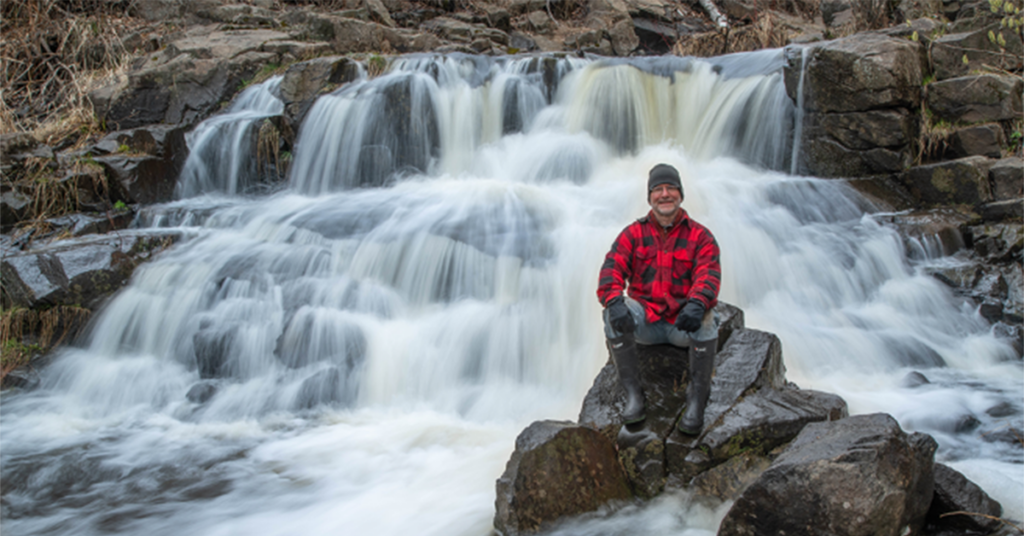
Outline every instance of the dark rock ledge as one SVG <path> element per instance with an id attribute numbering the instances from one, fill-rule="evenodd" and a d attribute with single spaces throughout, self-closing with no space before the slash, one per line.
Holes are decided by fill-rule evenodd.
<path id="1" fill-rule="evenodd" d="M 954 469 L 933 462 L 937 443 L 927 434 L 903 432 L 893 417 L 883 414 L 848 416 L 846 402 L 834 394 L 802 389 L 786 381 L 780 341 L 775 335 L 744 327 L 743 311 L 723 303 L 717 308 L 723 320 L 705 428 L 697 438 L 682 436 L 676 429 L 688 382 L 687 352 L 668 346 L 641 347 L 642 375 L 648 399 L 647 420 L 635 426 L 623 426 L 618 416 L 625 399 L 611 362 L 602 369 L 584 400 L 578 423 L 545 420 L 533 423 L 518 436 L 514 452 L 497 484 L 495 529 L 504 536 L 524 535 L 547 531 L 573 516 L 611 511 L 623 505 L 650 499 L 666 490 L 687 488 L 699 497 L 735 501 L 719 528 L 718 535 L 795 534 L 869 535 L 941 534 L 964 529 L 987 535 L 997 529 L 1001 506 Z M 978 512 L 992 517 L 941 516 L 958 511 Z"/>

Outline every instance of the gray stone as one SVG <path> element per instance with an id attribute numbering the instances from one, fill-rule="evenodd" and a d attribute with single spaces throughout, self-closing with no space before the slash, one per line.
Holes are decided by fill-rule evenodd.
<path id="1" fill-rule="evenodd" d="M 296 125 L 300 124 L 315 100 L 322 92 L 358 79 L 359 75 L 359 64 L 351 59 L 341 56 L 319 58 L 294 64 L 285 71 L 279 87 L 279 94 L 291 122 Z"/>
<path id="2" fill-rule="evenodd" d="M 16 190 L 11 190 L 2 193 L 0 196 L 0 224 L 5 230 L 11 227 L 15 224 L 30 218 L 32 214 L 32 198 Z"/>
<path id="3" fill-rule="evenodd" d="M 935 486 L 934 495 L 928 514 L 929 529 L 939 531 L 953 531 L 964 533 L 991 534 L 1002 526 L 999 520 L 1002 514 L 1002 505 L 987 495 L 981 488 L 957 471 L 941 463 L 936 463 L 934 467 L 934 478 Z M 959 511 L 959 514 L 941 516 Z"/>
<path id="4" fill-rule="evenodd" d="M 103 167 L 108 178 L 116 183 L 118 197 L 129 203 L 140 203 L 149 204 L 169 201 L 173 199 L 174 191 L 183 163 L 152 156 L 132 156 L 112 155 L 95 157 L 94 160 Z"/>
<path id="5" fill-rule="evenodd" d="M 810 422 L 837 420 L 848 416 L 846 402 L 836 395 L 809 390 L 789 389 L 764 389 L 743 398 L 725 413 L 711 427 L 701 440 L 702 445 L 708 447 L 712 462 L 720 462 L 752 449 L 763 454 L 790 441 Z"/>
<path id="6" fill-rule="evenodd" d="M 14 305 L 32 309 L 62 305 L 75 305 L 93 309 L 111 294 L 125 284 L 137 264 L 148 258 L 162 247 L 175 241 L 181 236 L 177 231 L 122 231 L 115 234 L 93 236 L 62 241 L 28 252 L 5 256 L 0 273 L 5 291 L 3 295 L 5 308 Z"/>
<path id="7" fill-rule="evenodd" d="M 879 147 L 903 147 L 917 138 L 919 128 L 917 118 L 905 109 L 891 109 L 862 112 L 822 114 L 815 116 L 826 133 L 847 148 L 857 150 L 866 150 Z"/>
<path id="8" fill-rule="evenodd" d="M 934 114 L 935 118 L 953 123 L 981 123 L 1019 118 L 1022 113 L 1022 92 L 1024 85 L 1020 76 L 987 73 L 955 78 L 931 83 L 926 88 L 926 100 L 928 109 Z"/>
<path id="9" fill-rule="evenodd" d="M 919 166 L 910 169 L 900 176 L 900 180 L 915 199 L 919 200 L 922 207 L 932 207 L 942 205 L 966 204 L 975 205 L 990 201 L 992 197 L 988 176 L 989 169 L 993 163 L 989 158 L 974 156 L 951 161 Z"/>
<path id="10" fill-rule="evenodd" d="M 829 136 L 825 135 L 820 128 L 805 128 L 801 153 L 801 169 L 810 174 L 821 177 L 837 177 L 848 178 L 900 172 L 908 168 L 913 161 L 914 156 L 909 146 L 892 149 L 881 147 L 864 150 L 849 149 Z"/>
<path id="11" fill-rule="evenodd" d="M 746 488 L 723 519 L 718 534 L 722 536 L 769 534 L 814 534 L 894 536 L 920 531 L 933 495 L 933 457 L 937 444 L 929 435 L 904 433 L 892 417 L 882 414 L 851 417 L 833 422 L 808 424 L 789 446 L 756 481 Z"/>
<path id="12" fill-rule="evenodd" d="M 527 24 L 531 31 L 541 34 L 547 34 L 551 32 L 552 28 L 552 22 L 546 11 L 534 11 L 527 16 Z"/>
<path id="13" fill-rule="evenodd" d="M 916 110 L 920 102 L 925 59 L 923 46 L 910 40 L 873 33 L 864 33 L 837 40 L 811 45 L 806 56 L 807 67 L 801 65 L 803 56 L 798 53 L 788 53 L 784 72 L 787 92 L 795 102 L 799 86 L 801 69 L 805 67 L 804 80 L 804 106 L 807 111 L 828 112 L 850 112 L 902 107 Z"/>
<path id="14" fill-rule="evenodd" d="M 614 23 L 608 31 L 614 53 L 619 56 L 628 56 L 636 49 L 639 44 L 639 39 L 636 34 L 632 20 L 627 18 Z"/>
<path id="15" fill-rule="evenodd" d="M 363 0 L 373 22 L 376 22 L 392 28 L 396 27 L 396 23 L 391 17 L 388 9 L 381 0 Z"/>
<path id="16" fill-rule="evenodd" d="M 941 247 L 943 255 L 951 255 L 966 247 L 961 228 L 969 222 L 973 216 L 949 207 L 941 207 L 936 209 L 877 216 L 878 221 L 896 229 L 906 242 L 914 241 L 918 243 L 936 243 Z M 913 248 L 908 243 L 908 250 Z"/>
<path id="17" fill-rule="evenodd" d="M 633 498 L 617 458 L 614 445 L 607 437 L 592 429 L 565 422 L 539 421 L 532 424 L 517 437 L 515 449 L 502 475 L 497 482 L 495 528 L 504 536 L 514 536 L 533 533 L 548 527 L 561 518 L 594 511 L 603 506 Z"/>
<path id="18" fill-rule="evenodd" d="M 1008 71 L 1019 71 L 1022 67 L 1022 44 L 1020 36 L 1014 32 L 1002 30 L 999 24 L 995 23 L 987 27 L 967 32 L 945 35 L 936 39 L 931 46 L 931 55 L 936 79 L 941 80 L 963 76 L 972 71 L 987 66 Z M 1005 48 L 991 41 L 989 34 L 990 30 L 993 34 L 1001 32 L 1007 44 Z"/>
<path id="19" fill-rule="evenodd" d="M 947 137 L 948 146 L 947 157 L 956 158 L 979 155 L 994 158 L 999 158 L 1006 143 L 1002 127 L 997 124 L 984 124 L 971 126 L 957 129 Z"/>
<path id="20" fill-rule="evenodd" d="M 182 0 L 137 0 L 133 5 L 134 13 L 141 18 L 151 22 L 160 22 L 181 17 L 183 10 Z"/>
<path id="21" fill-rule="evenodd" d="M 979 207 L 979 215 L 986 221 L 1001 221 L 1011 219 L 1019 219 L 1024 217 L 1024 198 L 1006 200 L 987 203 Z"/>
<path id="22" fill-rule="evenodd" d="M 991 166 L 989 170 L 989 176 L 992 186 L 993 198 L 998 201 L 1003 201 L 1021 198 L 1024 194 L 1024 160 L 1018 157 L 1010 157 L 1001 159 Z"/>
<path id="23" fill-rule="evenodd" d="M 141 58 L 127 78 L 113 83 L 90 94 L 96 113 L 116 129 L 126 129 L 156 123 L 193 125 L 215 112 L 236 93 L 244 80 L 249 78 L 263 65 L 279 60 L 276 54 L 257 51 L 266 41 L 281 38 L 288 38 L 287 34 L 265 30 L 212 32 L 206 35 L 194 35 L 174 42 L 163 52 Z"/>

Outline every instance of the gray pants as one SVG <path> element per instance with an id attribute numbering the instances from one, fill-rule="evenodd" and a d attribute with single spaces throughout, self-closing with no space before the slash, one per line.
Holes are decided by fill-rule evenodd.
<path id="1" fill-rule="evenodd" d="M 718 335 L 719 320 L 713 310 L 706 311 L 700 328 L 695 332 L 685 332 L 664 321 L 659 321 L 652 324 L 647 323 L 643 306 L 635 300 L 629 297 L 624 297 L 624 301 L 636 323 L 637 327 L 634 333 L 636 342 L 643 345 L 668 344 L 679 347 L 689 347 L 692 342 L 702 342 L 716 339 Z M 609 339 L 619 338 L 622 334 L 612 328 L 608 321 L 608 309 L 604 309 L 603 315 L 605 335 Z"/>

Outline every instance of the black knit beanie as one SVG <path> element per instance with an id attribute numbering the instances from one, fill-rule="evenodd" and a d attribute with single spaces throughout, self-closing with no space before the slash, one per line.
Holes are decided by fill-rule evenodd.
<path id="1" fill-rule="evenodd" d="M 648 193 L 656 187 L 663 184 L 667 184 L 678 189 L 682 195 L 683 191 L 680 176 L 676 168 L 668 164 L 660 163 L 653 167 L 649 172 L 648 189 Z"/>

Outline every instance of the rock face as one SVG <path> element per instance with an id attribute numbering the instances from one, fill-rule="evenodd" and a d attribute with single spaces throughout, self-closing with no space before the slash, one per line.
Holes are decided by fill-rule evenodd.
<path id="1" fill-rule="evenodd" d="M 901 171 L 912 163 L 919 126 L 915 112 L 921 102 L 921 83 L 927 66 L 923 48 L 918 42 L 879 34 L 859 34 L 853 37 L 812 45 L 807 50 L 787 49 L 786 88 L 794 102 L 802 100 L 804 112 L 802 144 L 802 165 L 808 173 L 823 177 L 849 177 Z"/>
<path id="2" fill-rule="evenodd" d="M 881 414 L 852 417 L 835 422 L 809 424 L 763 474 L 741 494 L 722 522 L 718 535 L 723 536 L 766 534 L 819 534 L 877 536 L 896 536 L 916 533 L 922 526 L 932 500 L 934 486 L 933 457 L 937 445 L 932 437 L 922 434 L 905 434 L 891 416 Z"/>
<path id="3" fill-rule="evenodd" d="M 595 430 L 567 422 L 541 421 L 534 423 L 522 432 L 516 441 L 516 447 L 503 475 L 497 482 L 495 527 L 505 536 L 533 533 L 563 517 L 593 511 L 611 501 L 625 501 L 632 498 L 628 485 L 617 459 L 614 444 Z"/>
<path id="4" fill-rule="evenodd" d="M 4 307 L 18 306 L 28 308 L 43 308 L 61 305 L 80 305 L 92 310 L 107 297 L 126 283 L 136 265 L 145 260 L 154 252 L 177 240 L 180 233 L 163 231 L 143 232 L 123 231 L 119 233 L 65 241 L 25 253 L 5 255 L 0 273 L 3 289 Z"/>

